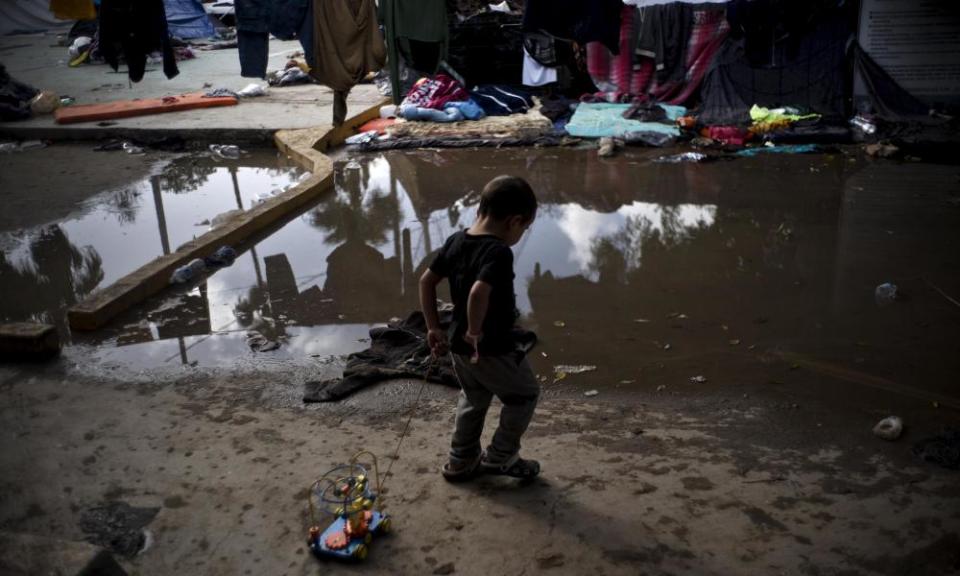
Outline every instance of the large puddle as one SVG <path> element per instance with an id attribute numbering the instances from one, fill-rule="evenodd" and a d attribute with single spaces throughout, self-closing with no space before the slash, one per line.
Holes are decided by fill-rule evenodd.
<path id="1" fill-rule="evenodd" d="M 235 263 L 189 289 L 173 289 L 124 315 L 103 332 L 72 336 L 86 360 L 136 367 L 270 365 L 325 359 L 365 348 L 369 327 L 406 314 L 417 307 L 416 280 L 447 235 L 473 222 L 479 190 L 488 179 L 504 172 L 528 177 L 542 204 L 532 231 L 515 247 L 517 301 L 525 323 L 543 340 L 534 357 L 536 371 L 547 375 L 555 364 L 595 364 L 591 386 L 650 387 L 681 385 L 695 375 L 721 385 L 746 378 L 780 382 L 771 366 L 778 363 L 845 377 L 868 387 L 902 387 L 949 394 L 960 364 L 956 340 L 960 309 L 947 298 L 960 296 L 960 169 L 919 163 L 865 162 L 840 154 L 765 157 L 703 164 L 664 164 L 650 161 L 661 152 L 634 152 L 606 160 L 585 149 L 392 152 L 360 156 L 338 163 L 336 191 L 241 254 Z M 4 239 L 0 273 L 0 317 L 47 319 L 65 328 L 64 311 L 70 304 L 206 230 L 215 214 L 250 206 L 272 190 L 282 189 L 304 176 L 295 169 L 278 167 L 275 158 L 224 163 L 188 158 L 175 161 L 155 177 L 112 193 L 83 216 Z M 873 292 L 882 281 L 898 284 L 902 299 L 879 307 Z M 253 329 L 281 346 L 272 352 L 252 352 L 246 338 Z"/>

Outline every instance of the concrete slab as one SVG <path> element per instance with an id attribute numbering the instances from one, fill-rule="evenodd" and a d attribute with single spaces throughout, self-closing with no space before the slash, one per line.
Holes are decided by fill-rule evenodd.
<path id="1" fill-rule="evenodd" d="M 58 354 L 61 348 L 60 340 L 55 327 L 51 325 L 29 322 L 12 323 L 0 324 L 0 358 L 29 360 L 49 358 Z"/>
<path id="2" fill-rule="evenodd" d="M 34 576 L 38 575 L 61 576 L 126 576 L 127 572 L 122 568 L 107 550 L 85 542 L 64 541 L 49 537 L 4 532 L 0 532 L 0 573 L 9 576 Z"/>
<path id="3" fill-rule="evenodd" d="M 50 115 L 19 122 L 0 123 L 0 136 L 27 139 L 81 139 L 121 137 L 151 140 L 175 134 L 186 139 L 229 141 L 271 141 L 275 130 L 299 129 L 328 124 L 332 121 L 333 92 L 326 87 L 312 84 L 270 89 L 267 96 L 243 100 L 240 106 L 190 111 L 116 120 L 111 126 L 99 126 L 95 123 L 59 126 Z M 54 35 L 0 36 L 0 58 L 14 78 L 40 89 L 49 89 L 75 98 L 77 105 L 140 98 L 154 98 L 204 90 L 205 84 L 237 90 L 258 79 L 241 78 L 237 49 L 205 51 L 196 50 L 197 58 L 179 62 L 180 74 L 172 79 L 165 79 L 160 65 L 149 65 L 145 78 L 137 85 L 130 82 L 123 66 L 116 73 L 107 65 L 91 64 L 69 68 L 67 49 L 56 45 Z M 374 85 L 355 86 L 348 100 L 348 117 L 369 108 L 384 100 Z M 300 50 L 299 42 L 271 39 L 268 70 L 281 69 L 290 55 Z"/>

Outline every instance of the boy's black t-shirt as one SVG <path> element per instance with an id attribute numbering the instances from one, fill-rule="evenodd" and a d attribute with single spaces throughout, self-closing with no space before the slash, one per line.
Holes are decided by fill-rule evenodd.
<path id="1" fill-rule="evenodd" d="M 480 344 L 480 353 L 484 355 L 498 355 L 514 352 L 515 346 L 512 331 L 518 316 L 513 286 L 514 276 L 512 250 L 502 239 L 492 235 L 471 235 L 463 230 L 449 237 L 430 266 L 430 270 L 440 276 L 448 278 L 454 306 L 453 322 L 450 335 L 452 352 L 465 355 L 472 354 L 472 347 L 462 339 L 468 329 L 467 312 L 469 292 L 478 279 L 492 286 L 487 314 L 482 327 L 483 338 Z"/>

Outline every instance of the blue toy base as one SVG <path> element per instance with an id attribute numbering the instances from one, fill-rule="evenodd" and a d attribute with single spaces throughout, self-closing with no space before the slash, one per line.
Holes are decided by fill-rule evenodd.
<path id="1" fill-rule="evenodd" d="M 348 560 L 362 560 L 367 556 L 368 546 L 373 535 L 379 536 L 386 533 L 389 529 L 389 516 L 378 511 L 372 511 L 372 516 L 369 523 L 368 534 L 364 537 L 354 538 L 342 549 L 334 550 L 327 547 L 325 543 L 328 537 L 335 533 L 344 531 L 346 522 L 345 518 L 339 517 L 322 533 L 316 541 L 309 545 L 313 553 L 319 557 L 327 557 Z"/>

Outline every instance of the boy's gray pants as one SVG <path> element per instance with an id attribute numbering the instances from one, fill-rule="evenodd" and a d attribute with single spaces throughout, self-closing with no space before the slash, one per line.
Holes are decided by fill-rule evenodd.
<path id="1" fill-rule="evenodd" d="M 472 461 L 481 453 L 480 441 L 486 415 L 494 394 L 503 404 L 499 425 L 487 450 L 486 460 L 492 464 L 504 464 L 520 452 L 520 438 L 526 430 L 532 418 L 540 392 L 540 387 L 525 356 L 518 361 L 515 354 L 480 357 L 478 364 L 471 364 L 469 357 L 451 353 L 455 373 L 461 387 L 457 410 L 455 429 L 451 445 L 450 459 L 455 462 Z"/>

